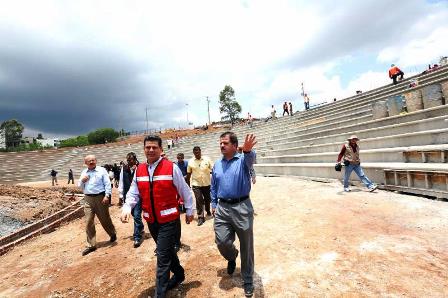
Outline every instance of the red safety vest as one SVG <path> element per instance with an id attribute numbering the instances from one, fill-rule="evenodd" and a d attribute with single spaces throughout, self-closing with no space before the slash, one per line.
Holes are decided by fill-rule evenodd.
<path id="1" fill-rule="evenodd" d="M 157 223 L 164 223 L 176 220 L 179 216 L 177 196 L 177 190 L 173 182 L 173 163 L 163 158 L 162 158 L 156 168 L 151 183 L 148 168 L 148 163 L 143 163 L 139 164 L 136 171 L 137 186 L 139 191 L 142 202 L 143 218 L 150 223 L 154 223 L 156 217 Z"/>

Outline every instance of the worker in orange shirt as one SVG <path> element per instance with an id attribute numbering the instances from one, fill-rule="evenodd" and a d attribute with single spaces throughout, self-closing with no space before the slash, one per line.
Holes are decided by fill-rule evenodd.
<path id="1" fill-rule="evenodd" d="M 400 76 L 400 80 L 402 80 L 404 75 L 404 74 L 398 67 L 393 64 L 392 64 L 390 69 L 389 70 L 389 76 L 393 81 L 394 86 L 396 83 L 397 85 L 397 77 Z"/>

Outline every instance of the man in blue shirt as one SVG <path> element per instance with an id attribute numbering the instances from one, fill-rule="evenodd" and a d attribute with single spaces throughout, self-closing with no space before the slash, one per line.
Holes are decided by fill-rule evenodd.
<path id="1" fill-rule="evenodd" d="M 178 153 L 177 156 L 177 162 L 175 162 L 181 171 L 185 179 L 186 179 L 187 175 L 187 173 L 188 161 L 185 161 L 184 158 L 184 153 Z"/>
<path id="2" fill-rule="evenodd" d="M 116 235 L 116 231 L 111 219 L 109 212 L 109 205 L 111 197 L 111 186 L 109 176 L 105 168 L 96 165 L 97 161 L 95 155 L 87 155 L 84 160 L 87 168 L 82 171 L 79 179 L 78 186 L 82 188 L 84 195 L 83 203 L 86 222 L 87 248 L 82 253 L 83 256 L 88 254 L 96 250 L 96 233 L 94 219 L 96 214 L 101 224 L 110 237 L 110 242 L 115 242 L 117 238 Z"/>
<path id="3" fill-rule="evenodd" d="M 215 235 L 215 241 L 222 256 L 228 261 L 227 272 L 230 276 L 234 272 L 236 265 L 236 259 L 238 255 L 238 251 L 233 244 L 236 232 L 240 242 L 241 262 L 241 274 L 243 279 L 245 296 L 252 297 L 254 289 L 253 284 L 254 262 L 253 226 L 254 210 L 249 196 L 251 188 L 251 181 L 250 170 L 254 162 L 256 155 L 252 149 L 257 142 L 254 135 L 247 135 L 243 147 L 242 145 L 243 154 L 238 153 L 238 143 L 237 136 L 232 132 L 225 132 L 220 137 L 220 147 L 223 157 L 216 161 L 212 171 L 211 186 L 211 193 L 212 213 L 215 217 L 214 225 Z"/>

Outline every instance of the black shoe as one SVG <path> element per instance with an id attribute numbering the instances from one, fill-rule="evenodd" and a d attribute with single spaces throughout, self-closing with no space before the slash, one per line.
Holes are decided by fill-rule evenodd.
<path id="1" fill-rule="evenodd" d="M 82 253 L 82 256 L 84 256 L 90 253 L 95 251 L 96 249 L 96 247 L 90 247 L 86 248 Z"/>
<path id="2" fill-rule="evenodd" d="M 253 284 L 244 284 L 244 292 L 246 297 L 252 297 L 253 295 L 254 289 Z"/>
<path id="3" fill-rule="evenodd" d="M 185 276 L 180 277 L 182 278 L 177 278 L 174 274 L 174 276 L 172 276 L 168 282 L 167 289 L 168 290 L 170 290 L 176 287 L 185 280 Z"/>
<path id="4" fill-rule="evenodd" d="M 141 240 L 143 239 L 137 239 L 139 240 L 135 240 L 134 243 L 133 247 L 136 248 L 140 247 L 143 241 Z"/>
<path id="5" fill-rule="evenodd" d="M 211 212 L 207 212 L 207 214 L 206 212 L 207 216 L 211 217 L 209 216 L 211 216 Z"/>
<path id="6" fill-rule="evenodd" d="M 204 224 L 205 221 L 204 218 L 199 218 L 198 220 L 198 224 L 196 225 L 201 226 L 203 224 Z"/>
<path id="7" fill-rule="evenodd" d="M 116 241 L 117 239 L 117 238 L 116 234 L 113 234 L 110 238 L 110 242 L 112 243 Z"/>

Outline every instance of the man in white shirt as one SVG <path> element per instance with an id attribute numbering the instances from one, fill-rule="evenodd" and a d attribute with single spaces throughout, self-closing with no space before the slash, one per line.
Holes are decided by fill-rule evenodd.
<path id="1" fill-rule="evenodd" d="M 110 216 L 108 206 L 110 204 L 111 194 L 111 185 L 107 171 L 102 167 L 96 165 L 97 161 L 95 155 L 87 155 L 84 160 L 87 168 L 82 171 L 79 179 L 78 186 L 82 188 L 84 195 L 83 203 L 86 222 L 87 248 L 81 253 L 84 256 L 96 250 L 96 233 L 94 219 L 96 214 L 101 224 L 110 237 L 110 242 L 115 242 L 117 238 L 115 229 Z"/>

